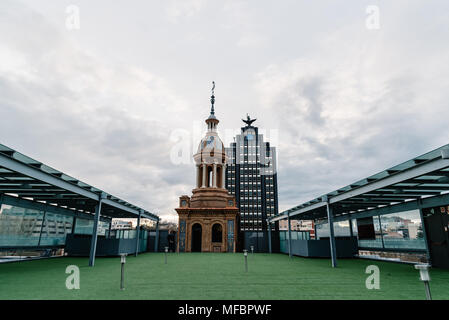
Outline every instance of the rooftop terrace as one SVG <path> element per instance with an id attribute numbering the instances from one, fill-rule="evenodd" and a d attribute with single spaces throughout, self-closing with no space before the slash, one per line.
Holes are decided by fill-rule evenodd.
<path id="1" fill-rule="evenodd" d="M 289 259 L 288 255 L 278 254 L 250 254 L 248 258 L 249 272 L 245 274 L 243 254 L 169 253 L 168 264 L 164 265 L 164 253 L 148 253 L 126 258 L 125 291 L 120 291 L 120 258 L 97 258 L 95 268 L 88 268 L 88 258 L 60 258 L 0 264 L 0 299 L 425 299 L 424 285 L 419 280 L 419 275 L 412 265 L 357 259 L 340 259 L 339 268 L 329 269 L 330 263 L 329 259 L 309 259 L 297 257 Z M 434 299 L 449 299 L 449 270 L 431 269 L 431 290 Z M 367 265 L 377 265 L 380 270 L 380 290 L 367 290 L 364 284 L 368 276 L 365 272 Z M 80 290 L 67 290 L 65 284 L 67 275 L 65 271 L 68 265 L 77 265 L 80 269 Z"/>

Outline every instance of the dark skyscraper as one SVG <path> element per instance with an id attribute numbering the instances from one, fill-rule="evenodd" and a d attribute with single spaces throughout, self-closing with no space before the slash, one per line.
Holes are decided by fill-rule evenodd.
<path id="1" fill-rule="evenodd" d="M 236 201 L 240 211 L 240 217 L 239 228 L 241 232 L 256 231 L 267 231 L 266 219 L 275 215 L 278 213 L 278 198 L 276 164 L 276 149 L 263 139 L 263 135 L 258 133 L 258 128 L 252 125 L 255 120 L 251 120 L 248 115 L 248 120 L 243 120 L 247 125 L 241 128 L 241 133 L 235 137 L 235 140 L 226 151 L 228 158 L 228 164 L 226 172 L 226 187 L 231 194 L 235 195 Z M 264 237 L 265 232 L 260 234 Z"/>

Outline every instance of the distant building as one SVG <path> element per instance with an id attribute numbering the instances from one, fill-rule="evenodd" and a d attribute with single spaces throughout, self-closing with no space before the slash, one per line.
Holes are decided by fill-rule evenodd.
<path id="1" fill-rule="evenodd" d="M 177 223 L 173 222 L 165 221 L 163 221 L 159 223 L 159 230 L 167 230 L 176 232 L 178 228 L 178 227 Z"/>
<path id="2" fill-rule="evenodd" d="M 258 128 L 252 125 L 255 119 L 251 120 L 248 115 L 248 120 L 243 120 L 247 125 L 241 128 L 241 134 L 237 135 L 234 141 L 226 151 L 229 160 L 226 172 L 226 188 L 233 195 L 235 195 L 240 214 L 240 231 L 262 231 L 267 230 L 267 218 L 272 217 L 278 214 L 278 194 L 276 165 L 276 148 L 270 145 L 270 142 L 265 142 L 263 135 L 258 133 Z"/>
<path id="3" fill-rule="evenodd" d="M 314 221 L 312 220 L 296 220 L 292 219 L 291 222 L 291 230 L 294 231 L 309 232 L 311 240 L 315 238 L 315 228 Z M 279 229 L 280 231 L 284 231 L 288 230 L 288 221 L 286 220 L 283 220 L 279 221 Z"/>
<path id="4" fill-rule="evenodd" d="M 111 230 L 129 230 L 133 229 L 133 226 L 131 221 L 115 220 L 113 220 L 112 223 Z"/>

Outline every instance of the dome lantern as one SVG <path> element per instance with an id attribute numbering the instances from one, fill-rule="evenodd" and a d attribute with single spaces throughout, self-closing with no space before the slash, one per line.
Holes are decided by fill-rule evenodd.
<path id="1" fill-rule="evenodd" d="M 201 141 L 198 147 L 197 152 L 194 156 L 194 159 L 197 166 L 197 188 L 204 188 L 211 187 L 214 188 L 225 188 L 225 182 L 226 154 L 224 145 L 217 132 L 217 126 L 219 122 L 215 115 L 215 111 L 214 107 L 215 99 L 214 91 L 215 87 L 215 82 L 213 82 L 211 101 L 211 109 L 209 117 L 205 121 L 208 126 L 207 131 L 204 137 Z"/>

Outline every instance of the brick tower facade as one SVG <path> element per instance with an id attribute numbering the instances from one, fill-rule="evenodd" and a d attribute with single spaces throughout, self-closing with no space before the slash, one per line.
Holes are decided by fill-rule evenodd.
<path id="1" fill-rule="evenodd" d="M 196 165 L 196 185 L 192 192 L 192 196 L 182 195 L 179 200 L 179 206 L 176 210 L 179 218 L 178 231 L 178 251 L 183 252 L 235 252 L 239 210 L 236 205 L 234 196 L 230 195 L 225 187 L 226 165 L 227 160 L 224 146 L 216 131 L 219 120 L 215 117 L 214 106 L 215 101 L 214 90 L 214 85 L 211 98 L 211 112 L 206 122 L 208 128 L 205 136 L 201 141 L 194 158 Z"/>

